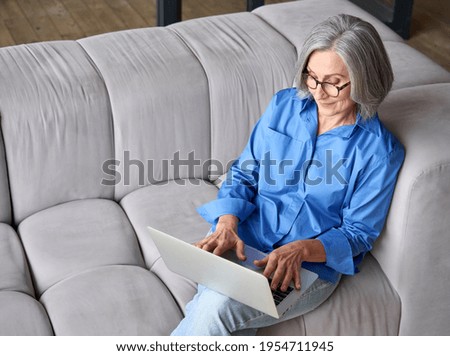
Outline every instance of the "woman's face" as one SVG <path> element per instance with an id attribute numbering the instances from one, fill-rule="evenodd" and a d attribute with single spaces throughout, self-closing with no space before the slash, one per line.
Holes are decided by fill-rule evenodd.
<path id="1" fill-rule="evenodd" d="M 330 83 L 336 86 L 342 86 L 350 81 L 349 74 L 343 61 L 337 53 L 331 50 L 315 51 L 310 55 L 307 67 L 307 73 L 319 81 Z M 324 92 L 321 85 L 318 85 L 316 89 L 309 89 L 317 104 L 320 115 L 328 116 L 353 114 L 356 104 L 350 97 L 350 84 L 341 90 L 337 97 L 332 97 Z"/>

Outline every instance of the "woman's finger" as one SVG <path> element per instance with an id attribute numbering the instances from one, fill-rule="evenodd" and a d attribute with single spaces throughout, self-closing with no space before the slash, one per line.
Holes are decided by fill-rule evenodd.
<path id="1" fill-rule="evenodd" d="M 275 271 L 274 270 L 272 280 L 271 287 L 274 291 L 275 290 L 280 287 L 280 285 L 284 279 L 286 275 L 286 271 L 285 267 L 281 264 L 277 264 Z"/>
<path id="2" fill-rule="evenodd" d="M 229 250 L 229 248 L 223 241 L 219 241 L 216 245 L 214 249 L 212 250 L 213 254 L 220 256 L 221 255 L 227 251 Z"/>
<path id="3" fill-rule="evenodd" d="M 239 260 L 244 261 L 246 260 L 245 251 L 245 245 L 243 241 L 239 239 L 237 243 L 236 244 L 236 254 Z"/>
<path id="4" fill-rule="evenodd" d="M 253 263 L 256 265 L 254 266 L 261 267 L 265 267 L 267 264 L 269 259 L 269 255 L 268 255 L 262 259 L 258 260 L 254 260 Z"/>
<path id="5" fill-rule="evenodd" d="M 201 248 L 211 240 L 216 238 L 216 233 L 213 233 L 196 242 L 193 245 L 199 248 Z"/>
<path id="6" fill-rule="evenodd" d="M 294 285 L 297 290 L 300 290 L 301 288 L 301 283 L 300 272 L 299 268 L 295 268 L 297 269 L 294 269 L 294 275 L 293 279 Z"/>
<path id="7" fill-rule="evenodd" d="M 268 257 L 268 260 L 264 270 L 263 275 L 267 278 L 271 278 L 272 274 L 277 270 L 277 263 L 276 259 L 270 257 L 272 256 L 270 254 Z"/>
<path id="8" fill-rule="evenodd" d="M 217 246 L 217 242 L 213 240 L 214 241 L 209 241 L 204 244 L 203 245 L 201 248 L 209 252 L 213 252 L 216 248 Z"/>
<path id="9" fill-rule="evenodd" d="M 285 292 L 287 290 L 291 283 L 294 277 L 293 274 L 292 270 L 288 269 L 284 274 L 284 278 L 282 280 L 281 285 L 280 287 L 281 291 Z"/>
<path id="10" fill-rule="evenodd" d="M 218 240 L 216 236 L 214 235 L 210 235 L 210 236 L 203 240 L 203 242 L 200 247 L 200 248 L 209 252 L 211 252 L 215 250 L 218 245 Z"/>

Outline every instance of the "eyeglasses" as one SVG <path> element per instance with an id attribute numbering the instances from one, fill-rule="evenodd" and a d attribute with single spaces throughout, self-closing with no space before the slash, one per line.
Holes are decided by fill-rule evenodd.
<path id="1" fill-rule="evenodd" d="M 306 85 L 311 89 L 316 89 L 320 83 L 324 92 L 328 95 L 332 97 L 336 97 L 339 95 L 340 91 L 347 87 L 349 84 L 350 86 L 350 81 L 346 83 L 341 86 L 337 86 L 333 84 L 326 82 L 321 82 L 309 74 L 309 73 L 305 72 L 304 74 L 303 72 L 303 81 L 304 79 Z"/>

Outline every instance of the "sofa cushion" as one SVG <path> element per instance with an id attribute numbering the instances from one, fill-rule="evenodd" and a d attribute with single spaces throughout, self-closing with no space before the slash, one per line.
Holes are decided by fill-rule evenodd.
<path id="1" fill-rule="evenodd" d="M 197 213 L 196 208 L 203 204 L 216 198 L 218 190 L 214 185 L 202 180 L 177 180 L 139 189 L 129 194 L 121 200 L 120 204 L 126 213 L 138 237 L 146 265 L 150 268 L 160 255 L 150 237 L 147 226 L 151 226 L 190 243 L 194 242 L 204 237 L 210 229 L 210 225 Z"/>
<path id="2" fill-rule="evenodd" d="M 184 314 L 186 305 L 192 300 L 197 291 L 197 284 L 191 280 L 183 277 L 170 271 L 160 256 L 154 263 L 151 268 L 151 272 L 158 276 L 160 279 L 170 291 L 173 297 L 177 303 L 179 307 Z"/>
<path id="3" fill-rule="evenodd" d="M 208 166 L 202 164 L 210 159 L 210 134 L 208 82 L 202 67 L 194 55 L 177 35 L 165 28 L 152 28 L 112 33 L 83 39 L 79 42 L 93 59 L 105 81 L 111 102 L 114 122 L 115 157 L 117 164 L 106 177 L 113 184 L 115 174 L 115 200 L 119 200 L 129 192 L 156 182 L 175 178 L 207 178 Z M 199 160 L 200 164 L 189 167 L 185 160 Z M 171 161 L 184 160 L 180 165 Z"/>
<path id="4" fill-rule="evenodd" d="M 354 276 L 343 276 L 337 288 L 330 298 L 319 307 L 301 317 L 284 322 L 278 325 L 258 330 L 259 335 L 326 335 L 330 336 L 337 335 L 397 335 L 399 328 L 401 313 L 401 302 L 398 295 L 374 258 L 368 253 L 360 267 L 360 272 Z"/>
<path id="5" fill-rule="evenodd" d="M 27 262 L 18 236 L 11 226 L 1 223 L 0 224 L 0 291 L 5 291 L 3 290 L 22 292 L 34 296 L 34 289 L 31 281 L 31 277 L 27 266 Z"/>
<path id="6" fill-rule="evenodd" d="M 342 278 L 336 294 L 330 298 L 319 308 L 305 315 L 305 326 L 307 335 L 398 335 L 401 313 L 401 301 L 397 293 L 373 256 L 368 254 L 360 267 L 361 272 L 357 275 Z"/>
<path id="7" fill-rule="evenodd" d="M 220 162 L 221 168 L 214 173 L 217 177 L 226 171 L 225 167 L 240 154 L 247 141 L 253 125 L 259 118 L 275 92 L 292 84 L 295 72 L 296 53 L 294 47 L 282 36 L 264 21 L 258 17 L 249 13 L 237 13 L 235 14 L 203 18 L 192 21 L 185 21 L 167 27 L 178 34 L 195 54 L 203 67 L 208 79 L 210 100 L 211 134 L 212 145 L 211 150 L 211 160 Z"/>
<path id="8" fill-rule="evenodd" d="M 193 296 L 196 286 L 190 281 L 168 270 L 161 258 L 159 253 L 150 236 L 146 226 L 151 226 L 190 243 L 198 240 L 207 234 L 210 228 L 209 224 L 204 221 L 196 211 L 196 207 L 216 198 L 217 188 L 211 184 L 201 180 L 179 180 L 146 187 L 135 191 L 124 197 L 120 203 L 127 214 L 137 234 L 147 267 L 159 277 L 167 286 L 183 310 L 185 305 Z"/>
<path id="9" fill-rule="evenodd" d="M 272 26 L 290 41 L 298 50 L 302 48 L 304 40 L 314 26 L 332 16 L 343 13 L 359 17 L 364 20 L 372 23 L 379 33 L 383 41 L 402 41 L 401 37 L 394 32 L 379 20 L 348 0 L 299 0 L 280 4 L 268 5 L 255 9 L 252 13 L 262 18 Z"/>
<path id="10" fill-rule="evenodd" d="M 38 301 L 26 294 L 20 292 L 10 291 L 0 291 L 0 335 L 5 336 L 49 336 L 54 334 L 46 312 L 42 305 Z"/>
<path id="11" fill-rule="evenodd" d="M 112 126 L 108 98 L 103 82 L 83 49 L 76 42 L 62 41 L 0 48 L 0 108 L 2 116 L 1 123 L 5 147 L 15 224 L 17 225 L 25 218 L 33 213 L 51 206 L 71 200 L 85 198 L 113 198 L 113 187 L 101 184 L 102 172 L 102 163 L 113 156 Z"/>
<path id="12" fill-rule="evenodd" d="M 4 147 L 2 134 L 0 126 L 0 223 L 4 223 L 11 224 L 12 220 L 11 213 L 10 196 L 6 164 Z M 1 123 L 1 116 L 0 121 Z"/>
<path id="13" fill-rule="evenodd" d="M 41 300 L 48 313 L 56 335 L 168 335 L 181 320 L 182 314 L 169 292 L 157 277 L 152 273 L 142 268 L 133 266 L 108 266 L 90 270 L 68 278 L 53 286 L 44 293 Z"/>
<path id="14" fill-rule="evenodd" d="M 40 211 L 24 220 L 19 227 L 19 234 L 22 240 L 29 262 L 38 295 L 42 294 L 46 289 L 65 278 L 91 268 L 108 265 L 123 264 L 142 266 L 144 265 L 135 234 L 126 216 L 118 204 L 111 200 L 97 199 L 87 199 L 70 202 Z"/>

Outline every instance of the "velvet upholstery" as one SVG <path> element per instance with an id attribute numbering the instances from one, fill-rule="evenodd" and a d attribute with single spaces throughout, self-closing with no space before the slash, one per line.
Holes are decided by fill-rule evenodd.
<path id="1" fill-rule="evenodd" d="M 447 306 L 450 295 L 450 221 L 446 218 L 450 209 L 450 154 L 448 142 L 450 135 L 450 73 L 413 49 L 385 25 L 347 0 L 301 0 L 260 7 L 251 13 L 237 13 L 186 21 L 163 28 L 148 28 L 114 32 L 72 41 L 43 42 L 0 49 L 0 335 L 168 335 L 181 319 L 187 303 L 195 293 L 195 283 L 168 270 L 146 229 L 149 224 L 190 243 L 203 237 L 211 227 L 197 214 L 196 207 L 215 198 L 224 173 L 245 145 L 252 128 L 276 91 L 294 84 L 297 56 L 306 35 L 315 24 L 337 13 L 350 13 L 372 22 L 379 32 L 390 57 L 395 77 L 393 89 L 379 109 L 380 119 L 399 139 L 406 148 L 406 158 L 400 174 L 384 230 L 354 276 L 344 276 L 335 292 L 323 305 L 301 317 L 258 331 L 258 335 L 450 335 L 450 313 Z"/>

